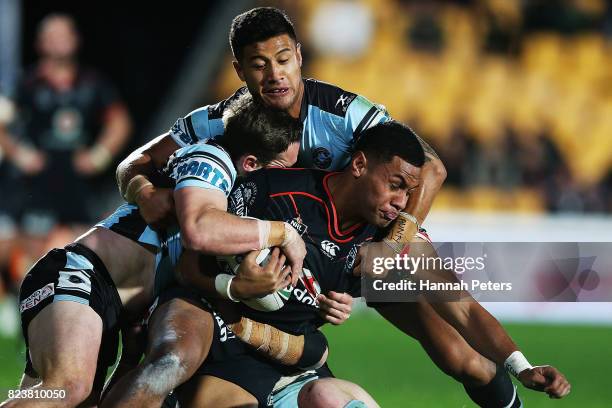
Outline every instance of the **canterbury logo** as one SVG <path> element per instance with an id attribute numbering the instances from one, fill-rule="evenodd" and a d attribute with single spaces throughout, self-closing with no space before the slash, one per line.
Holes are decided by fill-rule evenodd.
<path id="1" fill-rule="evenodd" d="M 336 251 L 340 250 L 339 246 L 329 241 L 325 240 L 321 242 L 321 247 L 323 251 L 328 257 L 332 258 L 336 256 Z"/>

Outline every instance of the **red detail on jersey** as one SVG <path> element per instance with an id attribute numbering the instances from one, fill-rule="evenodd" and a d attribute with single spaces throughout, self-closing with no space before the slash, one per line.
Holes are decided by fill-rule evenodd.
<path id="1" fill-rule="evenodd" d="M 327 194 L 332 207 L 333 214 L 334 218 L 334 230 L 338 236 L 346 235 L 352 232 L 363 225 L 363 223 L 356 224 L 345 231 L 340 231 L 337 223 L 338 219 L 335 206 L 333 202 L 332 197 L 330 193 L 327 185 L 327 181 L 329 177 L 335 174 L 339 174 L 336 172 L 334 173 L 330 173 L 326 175 L 323 179 L 323 187 Z"/>
<path id="2" fill-rule="evenodd" d="M 340 243 L 346 243 L 351 241 L 355 236 L 351 236 L 345 239 L 338 238 L 334 237 L 331 226 L 331 217 L 329 209 L 326 203 L 320 198 L 309 193 L 305 192 L 285 192 L 277 193 L 269 195 L 270 198 L 273 198 L 286 195 L 292 196 L 293 195 L 302 195 L 315 200 L 321 204 L 324 208 L 326 212 L 328 222 L 327 224 L 329 237 L 334 241 Z"/>
<path id="3" fill-rule="evenodd" d="M 293 195 L 291 195 L 289 196 L 295 210 L 296 214 L 300 219 L 301 217 L 295 201 L 293 197 Z"/>
<path id="4" fill-rule="evenodd" d="M 317 298 L 318 294 L 314 284 L 315 284 L 315 280 L 313 276 L 307 277 L 306 276 L 302 278 L 302 282 L 303 282 L 306 289 L 315 299 Z"/>
<path id="5" fill-rule="evenodd" d="M 417 233 L 416 236 L 426 241 L 427 242 L 432 243 L 432 241 L 427 232 L 425 229 L 421 228 Z"/>

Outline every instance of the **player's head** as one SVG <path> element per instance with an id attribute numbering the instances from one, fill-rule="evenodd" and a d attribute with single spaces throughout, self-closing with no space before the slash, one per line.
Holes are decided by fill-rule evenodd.
<path id="1" fill-rule="evenodd" d="M 233 159 L 239 173 L 257 170 L 262 167 L 271 166 L 289 167 L 296 163 L 301 137 L 302 123 L 282 111 L 270 110 L 258 103 L 254 103 L 252 96 L 247 92 L 232 102 L 225 111 L 223 117 L 225 128 L 224 135 L 219 141 Z"/>
<path id="2" fill-rule="evenodd" d="M 79 47 L 79 36 L 74 19 L 66 14 L 55 13 L 47 16 L 39 23 L 37 34 L 37 47 L 38 51 L 42 57 L 57 59 L 69 59 L 74 57 Z"/>
<path id="3" fill-rule="evenodd" d="M 352 190 L 359 215 L 369 223 L 381 227 L 385 226 L 395 219 L 404 208 L 411 190 L 418 186 L 419 182 L 420 170 L 425 161 L 424 151 L 417 137 L 410 128 L 396 121 L 388 121 L 368 129 L 363 132 L 355 145 L 355 151 L 349 166 L 345 171 L 350 172 L 353 178 Z"/>
<path id="4" fill-rule="evenodd" d="M 274 109 L 289 111 L 295 118 L 299 113 L 303 91 L 301 72 L 302 56 L 292 23 L 283 11 L 272 7 L 258 7 L 236 16 L 232 22 L 229 35 L 230 43 L 235 60 L 233 64 L 236 71 L 241 80 L 245 81 L 250 92 L 259 100 L 267 106 Z"/>

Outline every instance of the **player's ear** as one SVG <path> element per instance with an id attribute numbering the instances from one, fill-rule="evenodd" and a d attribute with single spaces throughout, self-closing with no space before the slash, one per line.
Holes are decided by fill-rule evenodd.
<path id="1" fill-rule="evenodd" d="M 262 167 L 256 156 L 252 155 L 246 155 L 242 160 L 242 164 L 241 166 L 244 171 L 244 172 L 248 173 L 259 169 L 262 168 Z"/>
<path id="2" fill-rule="evenodd" d="M 302 67 L 302 60 L 301 49 L 301 45 L 298 41 L 298 43 L 296 43 L 296 55 L 298 63 L 300 68 Z"/>
<path id="3" fill-rule="evenodd" d="M 365 155 L 362 151 L 358 151 L 353 154 L 353 157 L 351 163 L 351 172 L 354 177 L 357 178 L 361 177 L 364 173 L 367 167 L 367 159 Z"/>
<path id="4" fill-rule="evenodd" d="M 243 71 L 240 64 L 237 60 L 233 60 L 232 63 L 235 70 L 237 74 L 241 81 L 245 82 L 244 72 Z"/>

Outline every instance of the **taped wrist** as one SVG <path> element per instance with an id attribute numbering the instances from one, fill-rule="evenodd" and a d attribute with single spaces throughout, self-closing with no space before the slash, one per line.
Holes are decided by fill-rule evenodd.
<path id="1" fill-rule="evenodd" d="M 287 230 L 286 225 L 289 226 L 284 222 L 280 221 L 268 221 L 269 225 L 269 234 L 265 242 L 265 248 L 273 247 L 278 246 L 283 246 L 285 242 L 287 234 Z"/>
<path id="2" fill-rule="evenodd" d="M 505 360 L 504 365 L 505 369 L 510 373 L 516 377 L 524 370 L 533 368 L 533 366 L 531 365 L 523 354 L 523 353 L 517 350 L 510 354 L 510 356 Z"/>
<path id="3" fill-rule="evenodd" d="M 411 242 L 416 233 L 419 231 L 419 227 L 418 220 L 412 215 L 404 212 L 400 212 L 398 217 L 394 222 L 390 232 L 388 234 L 383 240 L 383 242 L 393 249 L 397 253 L 401 253 L 406 245 Z"/>
<path id="4" fill-rule="evenodd" d="M 271 232 L 272 222 L 257 219 L 257 223 L 259 239 L 259 246 L 257 249 L 261 250 L 270 247 L 268 246 L 271 236 Z"/>
<path id="5" fill-rule="evenodd" d="M 291 335 L 274 327 L 267 324 L 261 323 L 248 318 L 242 317 L 240 321 L 229 325 L 234 334 L 244 342 L 257 349 L 257 351 L 271 359 L 285 365 L 296 365 L 303 354 L 304 346 L 304 336 Z"/>
<path id="6" fill-rule="evenodd" d="M 132 178 L 129 182 L 126 189 L 125 193 L 124 198 L 128 203 L 132 204 L 136 204 L 136 200 L 141 191 L 145 188 L 149 186 L 154 186 L 145 176 L 141 175 L 137 175 Z"/>
<path id="7" fill-rule="evenodd" d="M 304 348 L 301 356 L 296 365 L 300 368 L 305 369 L 318 368 L 320 362 L 328 347 L 327 339 L 320 330 L 315 331 L 304 335 Z"/>
<path id="8" fill-rule="evenodd" d="M 234 298 L 231 293 L 231 284 L 235 276 L 227 274 L 218 274 L 215 278 L 214 285 L 215 283 L 215 289 L 220 296 L 225 299 L 228 299 L 234 302 L 239 302 L 239 299 Z"/>

